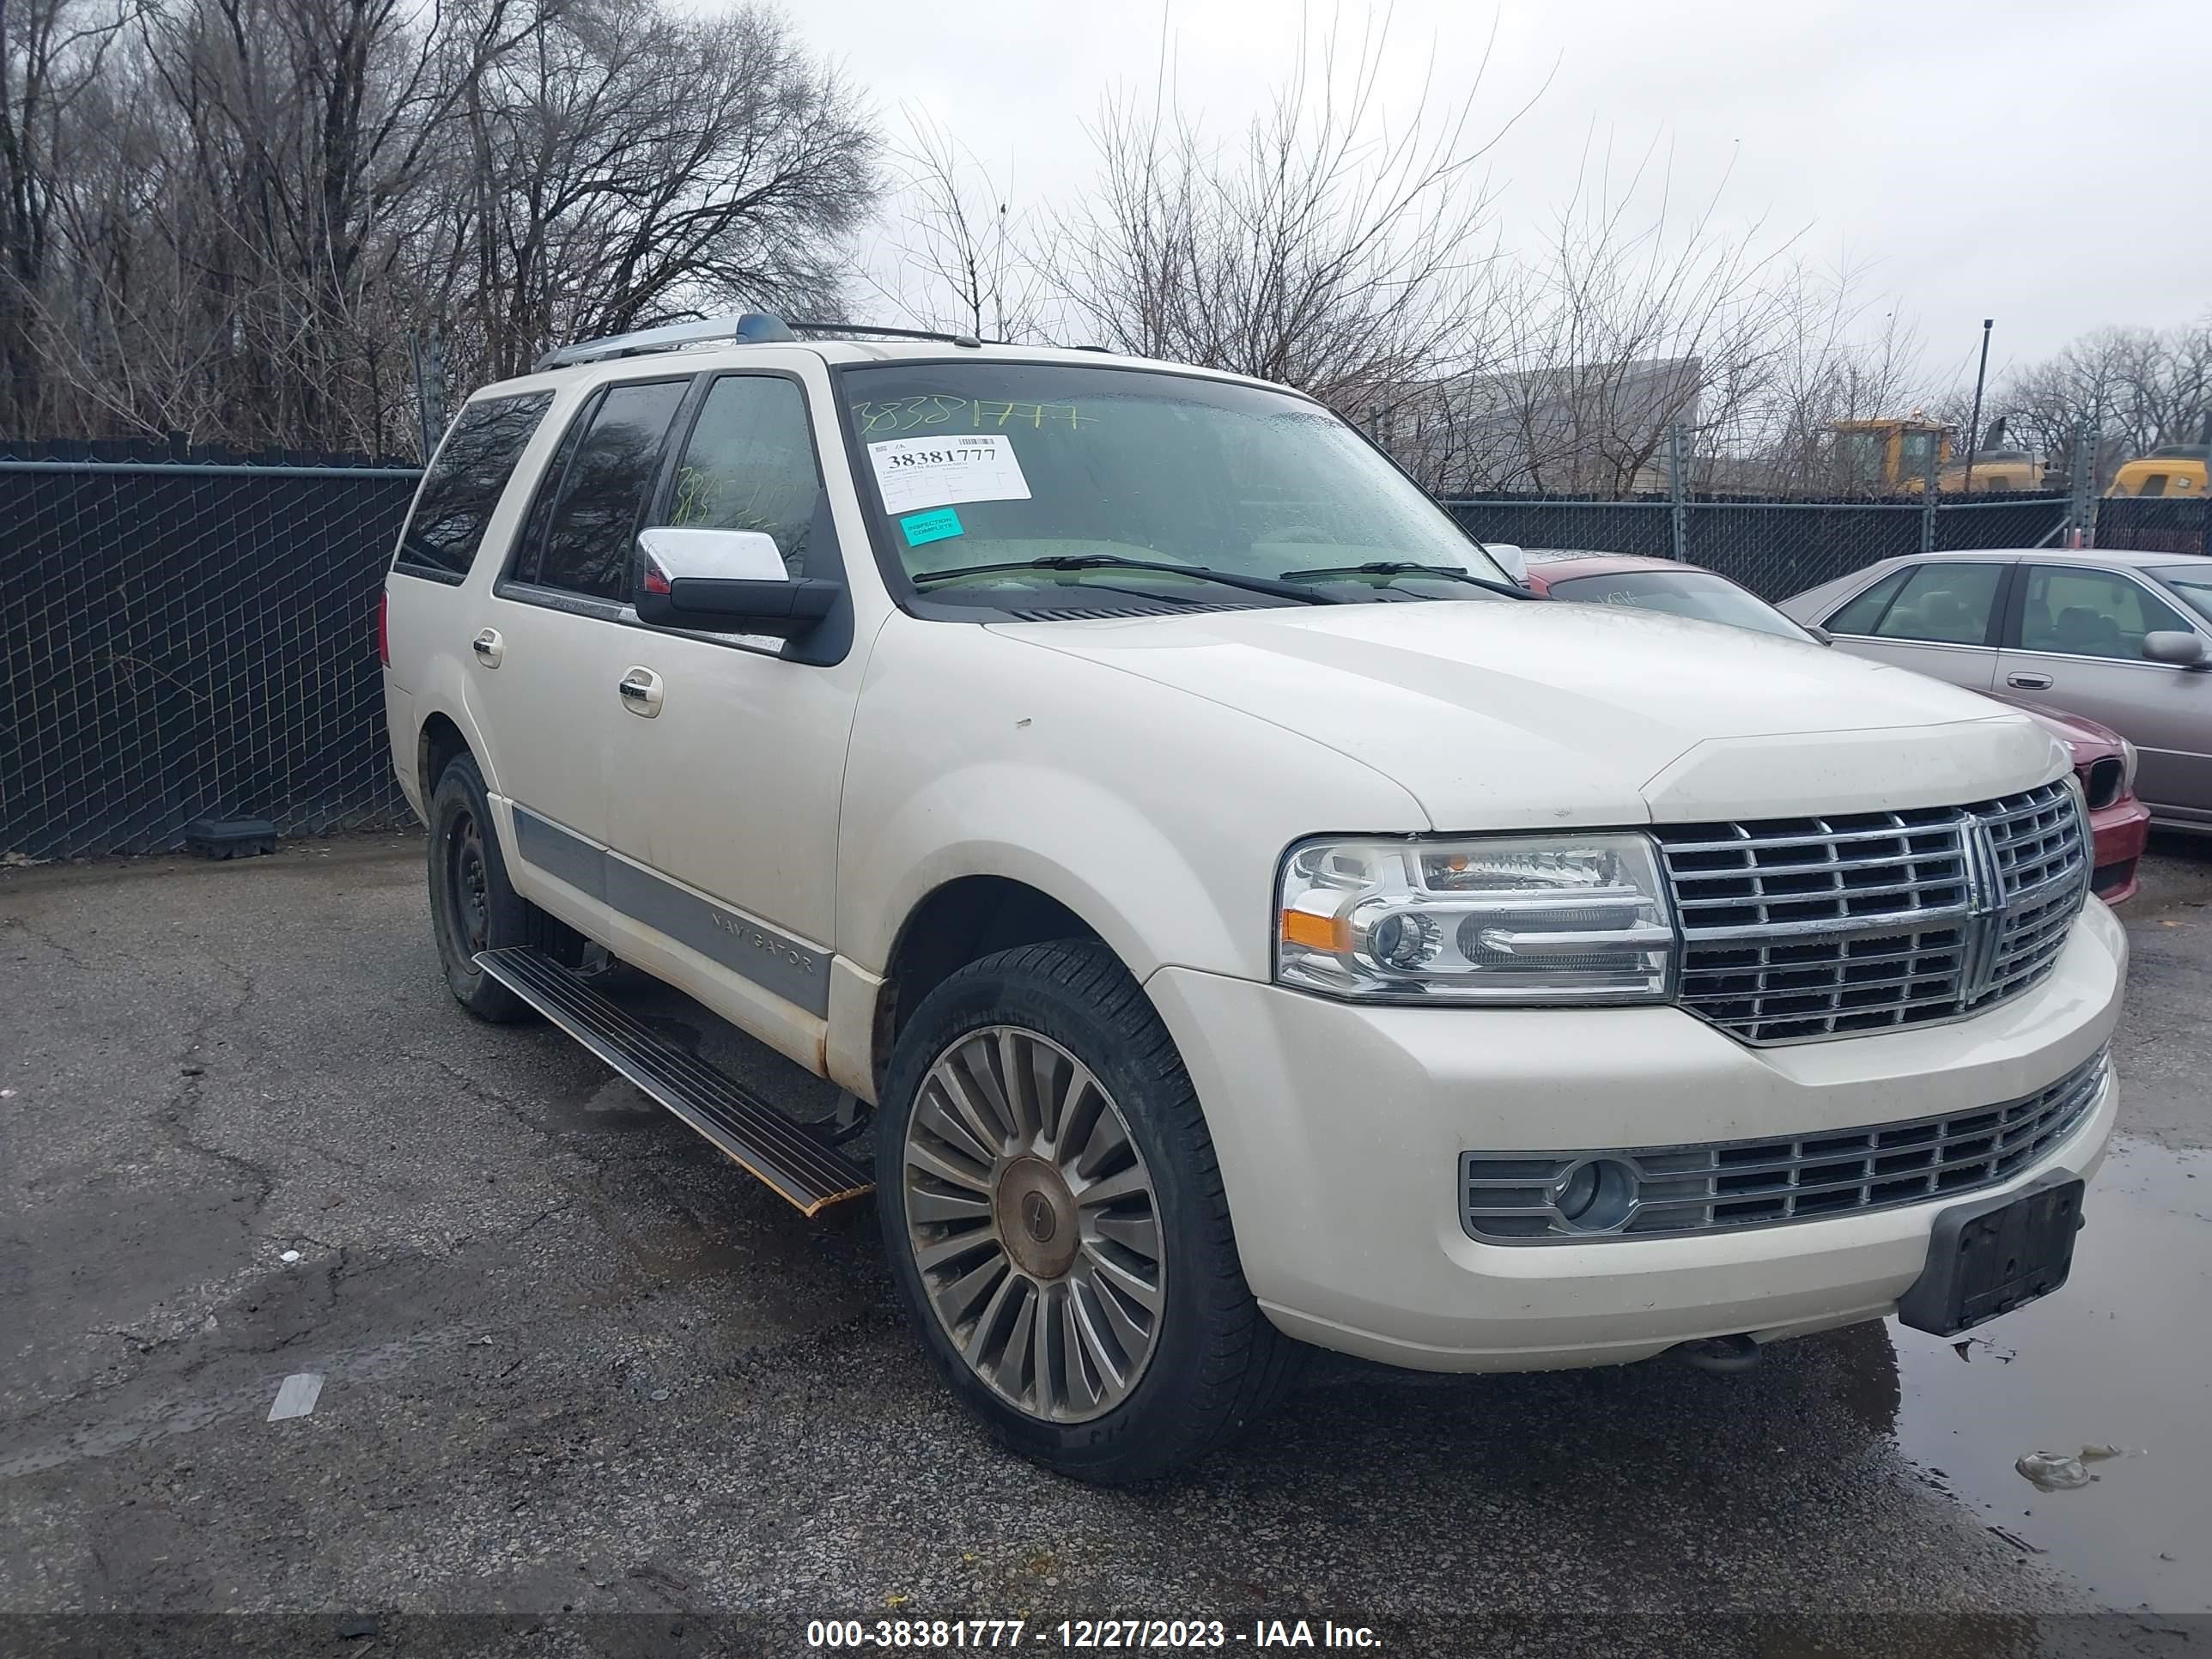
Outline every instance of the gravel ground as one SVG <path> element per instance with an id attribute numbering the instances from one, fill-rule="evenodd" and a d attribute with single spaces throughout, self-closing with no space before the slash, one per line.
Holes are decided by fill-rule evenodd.
<path id="1" fill-rule="evenodd" d="M 1668 1364 L 1575 1374 L 1437 1380 L 1325 1359 L 1274 1424 L 1174 1486 L 1109 1494 L 1065 1483 L 998 1453 L 949 1401 L 896 1310 L 866 1202 L 808 1223 L 550 1029 L 484 1027 L 451 1004 L 429 942 L 416 842 L 399 839 L 289 847 L 274 859 L 220 866 L 159 860 L 0 874 L 0 1650 L 183 1651 L 196 1640 L 285 1652 L 455 1650 L 804 1653 L 810 1619 L 1022 1618 L 1056 1652 L 1063 1616 L 1220 1619 L 1229 1646 L 1256 1645 L 1272 1620 L 1370 1627 L 1392 1652 L 2005 1653 L 2212 1650 L 2212 1630 L 2130 1607 L 2093 1544 L 2042 1545 L 1921 1449 L 1951 1383 L 1916 1382 L 1909 1334 L 1871 1325 L 1781 1346 L 1750 1376 L 1713 1378 Z M 2212 855 L 2167 848 L 2130 919 L 2138 955 L 2121 1060 L 2136 1169 L 2195 1178 L 2188 1149 L 2212 1145 L 2201 1081 L 2212 1053 Z M 820 1087 L 763 1050 L 740 1056 L 756 1086 L 816 1103 Z M 2107 1311 L 2079 1286 L 2041 1306 L 2074 1346 Z M 311 1415 L 264 1421 L 283 1377 L 326 1378 Z M 2173 1447 L 2193 1485 L 2212 1480 L 2212 1436 Z M 2175 1249 L 2203 1294 L 2203 1216 Z"/>

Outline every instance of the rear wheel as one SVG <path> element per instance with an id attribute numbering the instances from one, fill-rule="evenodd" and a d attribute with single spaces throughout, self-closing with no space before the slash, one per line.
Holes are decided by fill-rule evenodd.
<path id="1" fill-rule="evenodd" d="M 1015 1450 L 1078 1479 L 1117 1484 L 1158 1476 L 1220 1444 L 1262 1415 L 1286 1386 L 1300 1349 L 1265 1320 L 1243 1279 L 1210 1138 L 1174 1044 L 1134 981 L 1103 945 L 1072 941 L 1004 952 L 961 969 L 925 1000 L 898 1041 L 878 1124 L 879 1210 L 896 1278 L 934 1357 L 957 1393 Z"/>
<path id="2" fill-rule="evenodd" d="M 457 1000 L 474 1015 L 494 1023 L 516 1023 L 532 1014 L 528 1005 L 473 963 L 478 951 L 515 945 L 534 945 L 566 962 L 575 959 L 581 937 L 516 893 L 507 874 L 481 771 L 473 757 L 465 752 L 453 757 L 441 774 L 431 797 L 428 846 L 429 899 L 434 934 L 447 983 Z"/>

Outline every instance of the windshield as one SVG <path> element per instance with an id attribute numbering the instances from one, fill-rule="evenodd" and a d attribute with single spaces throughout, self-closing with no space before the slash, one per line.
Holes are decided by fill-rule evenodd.
<path id="1" fill-rule="evenodd" d="M 2212 621 L 2212 563 L 2197 565 L 2160 568 L 2149 572 L 2203 618 Z"/>
<path id="2" fill-rule="evenodd" d="M 1480 586 L 1402 568 L 1423 564 L 1503 583 L 1510 580 L 1424 493 L 1335 416 L 1304 399 L 1259 388 L 1170 374 L 1083 366 L 984 362 L 872 365 L 841 371 L 840 399 L 861 449 L 861 471 L 880 501 L 891 550 L 933 602 L 1004 609 L 1095 608 L 1104 593 L 1118 605 L 1133 595 L 1165 609 L 1190 605 L 1291 605 L 1297 598 L 1232 588 L 1171 571 L 1131 569 L 1115 562 L 1137 560 L 1269 580 L 1284 578 L 1344 599 L 1491 599 Z M 1042 561 L 1085 561 L 1085 568 L 999 569 L 951 577 L 936 574 Z"/>
<path id="3" fill-rule="evenodd" d="M 1547 593 L 1555 600 L 1629 606 L 1728 624 L 1805 641 L 1812 637 L 1790 619 L 1734 583 L 1707 571 L 1637 571 L 1572 578 L 1550 583 Z"/>

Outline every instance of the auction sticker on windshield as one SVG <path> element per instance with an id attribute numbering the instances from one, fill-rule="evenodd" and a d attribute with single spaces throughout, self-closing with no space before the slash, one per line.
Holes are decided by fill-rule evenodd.
<path id="1" fill-rule="evenodd" d="M 938 507 L 972 501 L 1030 499 L 1031 494 L 1010 440 L 1001 434 L 904 438 L 872 443 L 867 447 L 886 513 L 895 516 Z"/>

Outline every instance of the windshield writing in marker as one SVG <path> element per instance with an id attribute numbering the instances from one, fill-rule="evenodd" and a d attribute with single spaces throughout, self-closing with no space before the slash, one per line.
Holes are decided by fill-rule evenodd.
<path id="1" fill-rule="evenodd" d="M 977 428 L 1082 430 L 1097 424 L 1097 416 L 1079 411 L 1074 404 L 996 399 L 963 399 L 933 394 L 887 400 L 855 402 L 852 406 L 863 437 L 880 437 L 957 422 L 967 430 Z"/>

